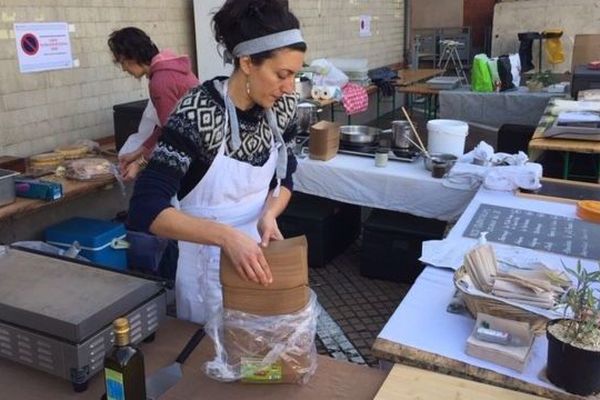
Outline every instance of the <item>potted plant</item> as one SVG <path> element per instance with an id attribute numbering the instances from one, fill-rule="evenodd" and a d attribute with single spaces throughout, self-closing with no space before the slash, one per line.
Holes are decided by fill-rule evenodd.
<path id="1" fill-rule="evenodd" d="M 540 92 L 543 88 L 548 86 L 554 82 L 551 70 L 546 70 L 544 71 L 535 73 L 530 76 L 526 83 L 529 90 L 533 92 Z"/>
<path id="2" fill-rule="evenodd" d="M 547 376 L 552 383 L 572 393 L 586 396 L 600 391 L 600 298 L 599 294 L 600 282 L 600 267 L 597 271 L 589 272 L 578 262 L 575 270 L 564 267 L 575 280 L 577 284 L 567 292 L 561 301 L 565 306 L 565 318 L 549 321 L 547 328 L 548 347 L 547 364 Z M 566 319 L 566 314 L 569 308 L 572 312 L 572 317 Z"/>

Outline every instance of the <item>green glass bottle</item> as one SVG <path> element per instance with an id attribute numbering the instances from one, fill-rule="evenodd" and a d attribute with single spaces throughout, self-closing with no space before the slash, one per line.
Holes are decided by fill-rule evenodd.
<path id="1" fill-rule="evenodd" d="M 130 344 L 130 327 L 127 318 L 120 318 L 114 321 L 113 326 L 115 337 L 115 345 L 112 351 L 105 357 L 104 364 L 104 373 L 106 392 L 106 400 L 146 400 L 145 376 L 143 355 L 140 350 Z"/>

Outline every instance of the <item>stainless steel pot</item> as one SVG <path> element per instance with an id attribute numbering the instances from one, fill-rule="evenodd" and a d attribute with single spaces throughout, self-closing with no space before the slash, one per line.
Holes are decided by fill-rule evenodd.
<path id="1" fill-rule="evenodd" d="M 408 121 L 401 120 L 392 121 L 392 142 L 395 147 L 402 149 L 407 149 L 411 147 L 411 143 L 409 139 L 414 140 L 412 129 Z"/>
<path id="2" fill-rule="evenodd" d="M 372 143 L 376 141 L 381 133 L 381 130 L 377 128 L 367 126 L 355 125 L 340 126 L 340 140 L 351 143 L 358 143 L 363 144 Z"/>
<path id="3" fill-rule="evenodd" d="M 19 173 L 14 171 L 8 170 L 0 169 L 0 206 L 6 205 L 11 203 L 15 201 L 15 176 L 19 175 Z"/>
<path id="4" fill-rule="evenodd" d="M 309 132 L 309 128 L 318 121 L 318 115 L 322 110 L 319 103 L 314 101 L 308 100 L 302 100 L 297 106 L 298 127 L 299 133 L 305 133 Z"/>

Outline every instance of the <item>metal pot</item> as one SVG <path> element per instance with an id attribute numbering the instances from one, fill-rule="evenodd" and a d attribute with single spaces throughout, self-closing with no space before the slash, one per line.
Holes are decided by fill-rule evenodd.
<path id="1" fill-rule="evenodd" d="M 379 137 L 381 130 L 377 128 L 367 126 L 353 125 L 340 126 L 340 140 L 351 143 L 359 144 L 366 144 L 375 142 Z"/>
<path id="2" fill-rule="evenodd" d="M 407 149 L 411 147 L 411 143 L 409 139 L 414 140 L 412 129 L 408 121 L 401 120 L 392 121 L 392 140 L 393 146 L 402 149 Z"/>
<path id="3" fill-rule="evenodd" d="M 457 159 L 455 155 L 443 153 L 428 153 L 428 156 L 424 156 L 423 160 L 425 168 L 429 171 L 432 171 L 433 167 L 433 164 L 442 164 L 446 167 L 446 171 L 450 170 L 455 163 Z"/>
<path id="4" fill-rule="evenodd" d="M 319 103 L 314 101 L 308 100 L 302 100 L 297 106 L 298 128 L 299 133 L 308 133 L 311 126 L 318 121 L 318 115 L 322 110 Z"/>
<path id="5" fill-rule="evenodd" d="M 11 203 L 15 201 L 16 190 L 15 189 L 15 176 L 19 175 L 19 173 L 11 170 L 0 169 L 0 206 L 6 205 Z"/>

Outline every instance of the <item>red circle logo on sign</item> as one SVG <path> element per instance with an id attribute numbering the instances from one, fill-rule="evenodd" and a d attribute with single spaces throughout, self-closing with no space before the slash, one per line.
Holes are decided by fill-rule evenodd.
<path id="1" fill-rule="evenodd" d="M 34 34 L 28 33 L 23 35 L 21 39 L 21 47 L 24 53 L 30 56 L 35 55 L 39 50 L 39 42 L 37 38 Z"/>

